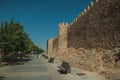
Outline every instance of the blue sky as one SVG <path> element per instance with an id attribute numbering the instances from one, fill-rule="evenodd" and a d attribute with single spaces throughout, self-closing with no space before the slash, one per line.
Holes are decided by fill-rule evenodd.
<path id="1" fill-rule="evenodd" d="M 47 40 L 53 37 L 56 37 L 58 33 L 58 24 L 61 22 L 66 22 L 71 23 L 75 18 L 78 15 L 88 6 L 93 0 L 0 0 L 0 22 L 6 20 L 10 21 L 13 16 L 15 19 L 15 21 L 19 22 L 23 25 L 25 30 L 31 39 L 35 44 L 41 48 L 46 49 L 46 44 Z"/>

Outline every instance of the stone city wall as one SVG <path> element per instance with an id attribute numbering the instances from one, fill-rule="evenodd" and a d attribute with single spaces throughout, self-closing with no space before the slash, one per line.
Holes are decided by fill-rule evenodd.
<path id="1" fill-rule="evenodd" d="M 55 50 L 51 50 L 54 52 L 54 57 L 59 60 L 62 61 L 64 61 L 63 60 L 68 62 L 74 67 L 91 71 L 97 72 L 102 75 L 103 75 L 109 80 L 115 80 L 119 78 L 120 80 L 120 69 L 119 71 L 120 65 L 120 0 L 93 0 L 95 1 L 91 2 L 89 6 L 78 16 L 76 18 L 70 25 L 63 23 L 59 25 L 59 32 L 57 40 L 53 43 L 51 44 L 56 44 L 57 46 Z"/>
<path id="2" fill-rule="evenodd" d="M 72 47 L 77 48 L 81 47 L 86 49 L 99 48 L 108 49 L 112 49 L 116 47 L 120 47 L 120 15 L 120 5 L 119 0 L 97 0 L 93 2 L 82 12 L 82 14 L 75 19 L 70 26 L 68 30 L 68 47 Z"/>

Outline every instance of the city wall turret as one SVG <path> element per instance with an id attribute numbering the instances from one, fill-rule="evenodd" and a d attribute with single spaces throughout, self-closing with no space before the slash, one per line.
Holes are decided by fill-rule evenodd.
<path id="1" fill-rule="evenodd" d="M 61 51 L 67 48 L 67 37 L 68 25 L 69 27 L 68 23 L 61 23 L 59 24 L 58 35 L 58 49 Z"/>
<path id="2" fill-rule="evenodd" d="M 47 43 L 47 54 L 52 54 L 53 52 L 53 44 L 54 38 L 52 38 L 48 40 Z"/>

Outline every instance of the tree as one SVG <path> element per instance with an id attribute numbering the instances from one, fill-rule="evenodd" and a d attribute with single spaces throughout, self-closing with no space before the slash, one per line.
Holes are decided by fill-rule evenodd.
<path id="1" fill-rule="evenodd" d="M 43 50 L 38 48 L 30 39 L 28 35 L 24 30 L 23 26 L 19 23 L 18 22 L 14 22 L 13 18 L 9 24 L 6 20 L 5 22 L 1 22 L 0 29 L 0 49 L 3 54 L 4 51 L 5 56 L 6 58 L 6 56 L 10 58 L 10 59 L 14 58 L 15 55 L 16 57 L 16 53 L 20 52 L 18 51 L 23 52 L 25 53 L 28 52 L 35 50 L 39 51 L 37 52 L 42 52 Z"/>

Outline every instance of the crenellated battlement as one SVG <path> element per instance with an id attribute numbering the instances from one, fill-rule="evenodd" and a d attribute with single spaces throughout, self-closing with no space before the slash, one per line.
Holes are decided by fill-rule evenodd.
<path id="1" fill-rule="evenodd" d="M 103 67 L 106 69 L 108 69 L 103 73 L 107 79 L 107 77 L 111 80 L 115 79 L 117 73 L 118 74 L 119 73 L 120 75 L 119 64 L 120 60 L 117 62 L 115 62 L 115 56 L 114 54 L 118 53 L 119 55 L 120 49 L 120 22 L 119 24 L 120 18 L 120 9 L 119 4 L 120 6 L 120 0 L 93 0 L 95 1 L 91 2 L 89 6 L 88 6 L 72 21 L 70 25 L 68 23 L 64 23 L 64 22 L 59 24 L 59 30 L 57 39 L 55 39 L 51 41 L 49 39 L 50 44 L 48 43 L 50 47 L 48 49 L 49 54 L 51 54 L 51 50 L 55 52 L 54 53 L 55 58 L 61 61 L 68 61 L 70 62 L 72 66 L 87 70 L 98 72 L 101 72 L 101 67 Z M 110 58 L 106 58 L 106 56 L 108 57 Z M 111 71 L 112 68 L 112 73 Z M 68 27 L 69 25 L 69 29 Z"/>
<path id="2" fill-rule="evenodd" d="M 83 16 L 93 7 L 95 6 L 93 5 L 95 5 L 100 1 L 98 0 L 94 0 L 94 1 L 90 3 L 91 4 L 86 7 L 88 8 L 86 8 L 73 20 L 70 24 L 70 26 L 74 24 L 76 22 Z"/>
<path id="3" fill-rule="evenodd" d="M 97 3 L 98 3 L 99 0 L 94 0 L 96 4 Z"/>
<path id="4" fill-rule="evenodd" d="M 63 23 L 59 23 L 59 27 L 68 27 L 70 25 L 67 23 L 61 22 Z"/>
<path id="5" fill-rule="evenodd" d="M 120 14 L 120 11 L 118 6 L 120 6 L 117 4 L 120 4 L 119 0 L 110 0 L 112 1 L 106 0 L 107 1 L 101 0 L 93 0 L 95 1 L 91 2 L 89 6 L 87 6 L 87 8 L 82 11 L 84 12 L 80 12 L 82 13 L 76 17 L 71 24 L 68 30 L 68 40 L 72 39 L 71 40 L 70 47 L 71 45 L 71 43 L 75 41 L 73 41 L 74 38 L 76 42 L 77 40 L 78 42 L 79 43 L 83 43 L 78 45 L 78 47 L 82 46 L 87 47 L 99 47 L 97 46 L 108 49 L 112 49 L 113 47 L 118 46 L 120 45 L 119 42 L 119 38 L 120 37 L 116 36 L 117 35 L 119 35 L 120 33 L 117 32 L 120 32 L 118 28 L 117 30 L 117 26 L 119 25 L 118 20 L 119 22 L 118 17 L 120 17 L 118 14 Z M 112 41 L 108 39 L 111 37 L 109 34 L 110 34 L 117 37 Z M 73 43 L 73 45 L 75 48 L 77 44 Z M 79 37 L 80 39 L 78 39 L 78 37 L 75 38 L 74 36 L 80 36 Z M 73 35 L 73 36 L 71 36 L 71 32 Z M 108 33 L 105 32 L 109 32 L 109 33 L 108 35 Z M 116 35 L 114 35 L 112 34 L 116 34 Z M 115 39 L 116 42 L 114 42 Z M 112 24 L 114 25 L 109 25 Z M 79 40 L 81 39 L 81 41 Z M 83 40 L 84 38 L 84 42 Z M 69 40 L 68 42 L 70 42 Z M 112 21 L 113 20 L 115 21 Z M 113 31 L 114 30 L 116 31 Z M 102 39 L 104 40 L 101 40 Z"/>

